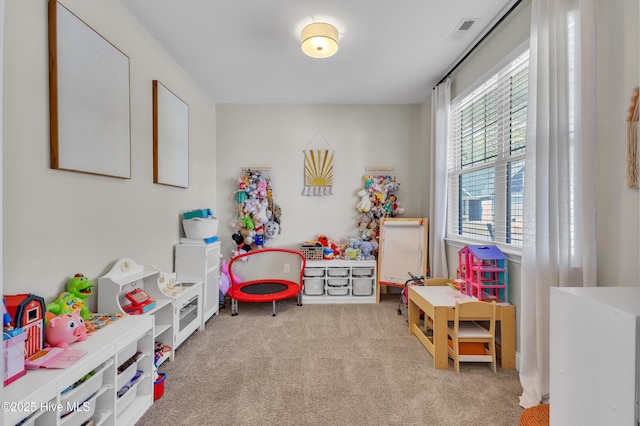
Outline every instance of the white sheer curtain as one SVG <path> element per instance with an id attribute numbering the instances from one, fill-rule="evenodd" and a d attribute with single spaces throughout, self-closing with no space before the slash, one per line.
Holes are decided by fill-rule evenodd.
<path id="1" fill-rule="evenodd" d="M 521 354 L 520 377 L 523 388 L 520 405 L 526 408 L 541 403 L 549 394 L 549 310 L 550 288 L 561 286 L 594 286 L 596 281 L 595 236 L 595 106 L 596 100 L 595 61 L 597 0 L 533 0 L 530 45 L 530 58 L 525 187 L 525 225 L 522 255 L 521 313 L 520 328 Z"/>
<path id="2" fill-rule="evenodd" d="M 429 243 L 430 263 L 429 276 L 436 277 L 448 277 L 448 271 L 445 246 L 447 191 L 447 160 L 451 82 L 449 77 L 443 82 L 437 85 L 432 91 L 431 148 L 430 179 L 430 214 L 429 218 L 430 228 Z"/>

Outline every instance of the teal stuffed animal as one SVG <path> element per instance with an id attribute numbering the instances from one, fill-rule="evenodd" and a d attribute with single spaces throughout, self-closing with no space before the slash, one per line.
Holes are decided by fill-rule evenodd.
<path id="1" fill-rule="evenodd" d="M 57 316 L 62 314 L 71 313 L 80 308 L 80 314 L 82 318 L 86 320 L 91 317 L 91 313 L 85 303 L 85 301 L 93 292 L 94 282 L 89 280 L 82 274 L 76 274 L 67 284 L 67 291 L 61 293 L 56 300 L 46 305 L 46 311 L 51 313 Z"/>

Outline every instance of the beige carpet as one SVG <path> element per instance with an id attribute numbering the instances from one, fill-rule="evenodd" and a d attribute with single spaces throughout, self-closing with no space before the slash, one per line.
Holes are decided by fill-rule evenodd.
<path id="1" fill-rule="evenodd" d="M 432 358 L 414 336 L 409 336 L 406 313 L 397 315 L 398 295 L 385 295 L 381 304 L 296 305 L 294 299 L 277 303 L 277 317 L 271 317 L 271 304 L 240 303 L 238 316 L 231 317 L 229 306 L 208 322 L 205 331 L 197 331 L 178 349 L 174 362 L 166 362 L 159 370 L 167 373 L 164 395 L 143 416 L 138 425 L 433 425 L 517 425 L 522 410 L 517 403 L 522 390 L 516 370 L 499 370 L 495 375 L 487 364 L 462 363 L 460 374 L 452 370 L 434 370 Z"/>

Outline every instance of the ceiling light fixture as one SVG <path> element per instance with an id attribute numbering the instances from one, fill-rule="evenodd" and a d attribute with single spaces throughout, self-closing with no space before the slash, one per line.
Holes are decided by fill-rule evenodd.
<path id="1" fill-rule="evenodd" d="M 327 23 L 321 22 L 317 22 L 308 25 L 302 29 L 301 36 L 301 43 L 302 51 L 307 55 L 314 58 L 326 58 L 335 54 L 338 50 L 338 43 L 339 37 L 338 30 L 333 26 Z"/>

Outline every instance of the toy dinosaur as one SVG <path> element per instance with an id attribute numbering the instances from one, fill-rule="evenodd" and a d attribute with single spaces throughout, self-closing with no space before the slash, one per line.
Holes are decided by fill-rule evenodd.
<path id="1" fill-rule="evenodd" d="M 86 299 L 93 294 L 93 290 L 94 282 L 87 279 L 87 277 L 78 273 L 67 283 L 67 291 L 60 293 L 56 300 L 46 305 L 46 311 L 56 315 L 71 313 L 78 309 L 82 318 L 86 320 L 91 317 L 91 313 L 85 303 Z"/>

